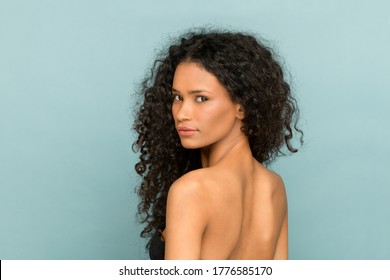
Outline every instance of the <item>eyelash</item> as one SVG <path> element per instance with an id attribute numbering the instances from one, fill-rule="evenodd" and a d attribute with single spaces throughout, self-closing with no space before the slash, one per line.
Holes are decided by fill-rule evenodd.
<path id="1" fill-rule="evenodd" d="M 196 96 L 195 101 L 195 102 L 202 103 L 207 101 L 208 99 L 207 97 L 203 96 Z M 181 101 L 184 99 L 178 94 L 173 94 L 173 101 L 176 102 Z M 199 101 L 197 100 L 202 99 Z"/>
<path id="2" fill-rule="evenodd" d="M 207 97 L 203 96 L 197 96 L 195 100 L 197 100 L 195 101 L 198 102 L 202 103 L 207 101 L 209 99 Z M 197 101 L 199 99 L 199 98 L 203 100 L 200 101 Z"/>
<path id="3" fill-rule="evenodd" d="M 173 101 L 181 101 L 182 100 L 181 96 L 177 94 L 173 94 L 172 97 Z"/>

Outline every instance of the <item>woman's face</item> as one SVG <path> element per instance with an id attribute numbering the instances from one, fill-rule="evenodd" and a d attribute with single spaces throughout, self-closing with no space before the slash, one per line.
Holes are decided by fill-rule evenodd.
<path id="1" fill-rule="evenodd" d="M 241 121 L 243 117 L 243 113 L 239 104 L 233 103 L 227 90 L 223 87 L 215 76 L 199 66 L 199 64 L 192 62 L 182 62 L 177 67 L 174 74 L 172 89 L 173 100 L 172 107 L 172 112 L 175 123 L 176 129 L 181 140 L 181 144 L 188 149 L 204 148 L 234 141 L 235 137 L 242 136 L 241 127 Z"/>

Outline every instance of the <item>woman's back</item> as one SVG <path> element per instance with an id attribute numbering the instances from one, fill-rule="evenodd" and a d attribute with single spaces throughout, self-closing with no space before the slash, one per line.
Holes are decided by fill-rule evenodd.
<path id="1" fill-rule="evenodd" d="M 177 191 L 168 204 L 175 206 L 176 202 L 171 200 L 180 200 L 187 209 L 173 209 L 178 214 L 183 217 L 185 211 L 191 219 L 189 228 L 180 233 L 167 232 L 168 236 L 166 258 L 192 258 L 196 256 L 183 254 L 183 250 L 193 250 L 195 243 L 199 246 L 197 253 L 199 259 L 262 259 L 287 258 L 287 207 L 285 191 L 283 183 L 279 176 L 265 168 L 252 158 L 238 160 L 233 161 L 226 161 L 211 167 L 197 170 L 187 174 L 179 180 L 179 186 L 175 186 L 173 191 Z M 169 233 L 175 236 L 187 236 L 181 241 L 188 244 L 182 246 L 181 249 L 174 247 L 169 251 Z M 175 224 L 181 224 L 176 218 L 175 214 Z M 168 211 L 167 224 L 170 216 Z M 181 242 L 175 239 L 175 244 Z M 186 220 L 182 226 L 186 227 Z M 172 254 L 179 251 L 179 255 Z M 187 197 L 191 201 L 185 201 Z"/>
<path id="2" fill-rule="evenodd" d="M 210 220 L 203 237 L 202 250 L 202 258 L 221 259 L 273 259 L 275 252 L 279 234 L 287 209 L 285 194 L 283 183 L 279 176 L 267 170 L 256 162 L 251 176 L 240 177 L 235 174 L 221 174 L 220 183 L 209 187 L 209 192 L 212 208 Z M 250 181 L 245 178 L 252 178 Z M 285 254 L 287 256 L 287 250 Z"/>

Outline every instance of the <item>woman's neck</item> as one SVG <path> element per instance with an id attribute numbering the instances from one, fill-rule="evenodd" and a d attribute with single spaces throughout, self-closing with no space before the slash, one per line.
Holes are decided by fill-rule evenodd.
<path id="1" fill-rule="evenodd" d="M 243 133 L 237 137 L 234 138 L 227 141 L 216 143 L 208 147 L 201 148 L 201 162 L 203 168 L 213 166 L 225 162 L 232 161 L 236 162 L 248 156 L 252 157 L 248 139 Z"/>

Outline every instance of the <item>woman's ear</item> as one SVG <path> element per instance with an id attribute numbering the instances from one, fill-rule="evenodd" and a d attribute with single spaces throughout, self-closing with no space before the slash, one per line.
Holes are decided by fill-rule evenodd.
<path id="1" fill-rule="evenodd" d="M 245 116 L 244 109 L 242 105 L 240 104 L 236 104 L 236 116 L 239 120 L 243 120 Z"/>

